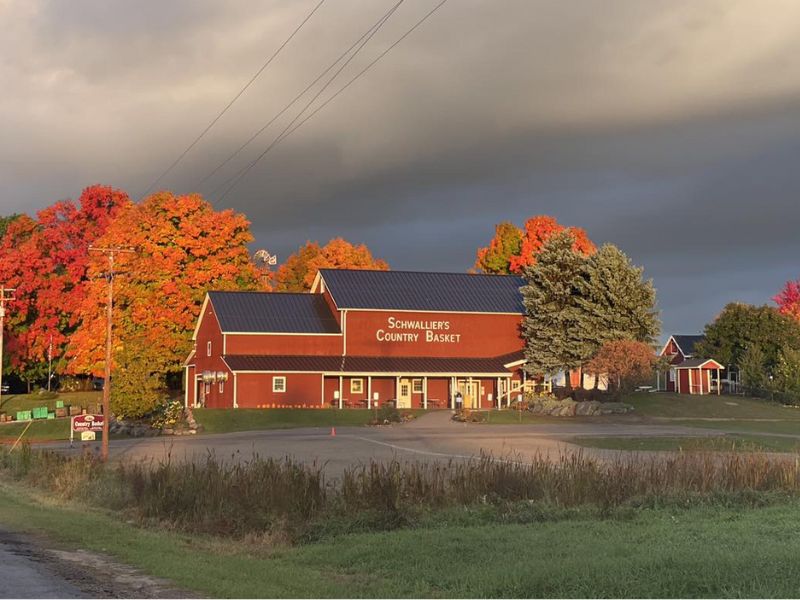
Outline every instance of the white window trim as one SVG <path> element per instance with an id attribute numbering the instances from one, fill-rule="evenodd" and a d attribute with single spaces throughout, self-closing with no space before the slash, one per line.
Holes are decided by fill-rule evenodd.
<path id="1" fill-rule="evenodd" d="M 207 343 L 207 356 L 210 357 L 212 356 L 212 343 L 213 342 L 209 341 Z"/>
<path id="2" fill-rule="evenodd" d="M 363 393 L 364 389 L 364 382 L 363 378 L 352 378 L 350 381 L 350 394 L 359 394 Z M 358 389 L 355 389 L 354 384 L 358 383 Z"/>
<path id="3" fill-rule="evenodd" d="M 424 393 L 424 388 L 423 379 L 419 378 L 414 378 L 416 379 L 412 379 L 411 390 L 411 394 L 420 394 Z M 418 383 L 419 385 L 419 390 L 416 389 Z"/>
<path id="4" fill-rule="evenodd" d="M 273 376 L 272 381 L 272 389 L 273 393 L 285 393 L 286 389 L 286 376 Z M 282 389 L 277 389 L 276 385 L 278 381 L 282 381 Z"/>
<path id="5" fill-rule="evenodd" d="M 220 394 L 224 393 L 224 381 L 219 381 L 218 390 Z"/>

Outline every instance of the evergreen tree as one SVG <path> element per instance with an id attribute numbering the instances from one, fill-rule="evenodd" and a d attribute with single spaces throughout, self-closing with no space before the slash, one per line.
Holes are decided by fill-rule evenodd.
<path id="1" fill-rule="evenodd" d="M 593 347 L 586 344 L 582 328 L 583 318 L 581 314 L 584 309 L 578 301 L 580 290 L 580 280 L 585 268 L 586 257 L 574 250 L 575 240 L 569 231 L 554 234 L 544 245 L 539 253 L 535 264 L 525 269 L 524 274 L 526 285 L 521 289 L 526 313 L 523 323 L 523 335 L 526 341 L 525 354 L 527 360 L 526 371 L 532 375 L 550 375 L 562 370 L 568 373 L 579 366 L 590 358 Z M 566 381 L 567 388 L 571 385 L 567 374 Z"/>
<path id="2" fill-rule="evenodd" d="M 582 310 L 578 313 L 581 320 L 582 335 L 585 343 L 594 347 L 595 353 L 606 342 L 618 340 L 630 340 L 652 344 L 661 329 L 656 309 L 656 293 L 652 281 L 643 279 L 643 269 L 633 265 L 628 257 L 618 248 L 611 244 L 605 244 L 586 261 L 582 276 L 579 280 L 579 292 L 577 301 Z"/>

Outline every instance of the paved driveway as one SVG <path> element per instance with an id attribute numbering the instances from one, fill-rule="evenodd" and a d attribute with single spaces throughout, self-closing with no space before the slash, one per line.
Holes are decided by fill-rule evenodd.
<path id="1" fill-rule="evenodd" d="M 524 461 L 538 454 L 556 456 L 561 452 L 573 452 L 580 449 L 567 441 L 574 436 L 597 436 L 718 435 L 720 431 L 706 431 L 671 423 L 660 425 L 609 421 L 521 425 L 464 424 L 451 422 L 449 410 L 427 414 L 415 421 L 401 425 L 381 427 L 340 427 L 333 437 L 329 428 L 309 428 L 259 431 L 209 435 L 111 440 L 111 458 L 123 458 L 163 460 L 200 460 L 212 453 L 222 460 L 246 460 L 255 455 L 280 458 L 290 456 L 300 461 L 324 465 L 327 471 L 337 473 L 347 466 L 373 460 L 464 460 L 480 456 L 482 452 L 498 457 Z M 579 450 L 600 457 L 617 456 L 619 452 L 589 449 Z M 80 452 L 76 446 L 71 452 Z"/>

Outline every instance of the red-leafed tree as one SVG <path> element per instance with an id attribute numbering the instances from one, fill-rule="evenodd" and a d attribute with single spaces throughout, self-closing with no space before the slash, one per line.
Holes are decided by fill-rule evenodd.
<path id="1" fill-rule="evenodd" d="M 363 244 L 355 245 L 341 238 L 334 238 L 322 247 L 316 242 L 309 241 L 283 263 L 278 270 L 275 277 L 277 291 L 292 292 L 300 292 L 310 290 L 318 271 L 323 268 L 344 269 L 389 270 L 389 265 L 383 260 L 374 258 L 367 246 Z"/>
<path id="2" fill-rule="evenodd" d="M 780 313 L 794 318 L 800 321 L 800 280 L 795 281 L 788 281 L 785 285 L 783 289 L 774 299 L 777 305 Z"/>
<path id="3" fill-rule="evenodd" d="M 85 189 L 76 203 L 68 200 L 58 202 L 38 213 L 36 220 L 26 216 L 19 217 L 10 222 L 0 243 L 0 278 L 7 286 L 16 288 L 16 300 L 9 306 L 8 327 L 8 351 L 12 370 L 29 382 L 42 378 L 46 372 L 48 355 L 51 351 L 57 371 L 66 368 L 63 358 L 67 341 L 79 325 L 78 310 L 85 292 L 87 277 L 88 247 L 105 231 L 119 209 L 130 202 L 125 193 L 106 186 L 95 185 Z"/>
<path id="4" fill-rule="evenodd" d="M 547 241 L 556 233 L 566 230 L 571 234 L 574 240 L 573 250 L 587 256 L 595 252 L 596 248 L 583 229 L 575 227 L 566 227 L 560 224 L 553 217 L 541 215 L 527 219 L 523 231 L 510 222 L 499 223 L 496 227 L 495 235 L 488 246 L 478 250 L 475 269 L 484 273 L 497 274 L 521 274 L 526 267 L 535 264 L 537 255 Z"/>
<path id="5" fill-rule="evenodd" d="M 586 372 L 593 374 L 596 378 L 604 376 L 608 378 L 609 388 L 619 392 L 628 391 L 641 383 L 649 381 L 652 377 L 656 361 L 656 357 L 653 348 L 646 343 L 632 340 L 616 340 L 604 343 L 598 352 L 586 366 Z"/>

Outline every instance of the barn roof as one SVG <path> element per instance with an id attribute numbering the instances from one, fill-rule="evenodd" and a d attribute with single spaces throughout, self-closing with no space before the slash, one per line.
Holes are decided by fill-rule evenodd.
<path id="1" fill-rule="evenodd" d="M 522 277 L 460 273 L 320 269 L 320 275 L 339 309 L 430 311 L 482 313 L 525 313 L 520 289 L 525 283 Z"/>
<path id="2" fill-rule="evenodd" d="M 704 335 L 673 335 L 672 338 L 676 343 L 684 356 L 693 356 L 695 353 L 695 345 L 704 339 Z"/>
<path id="3" fill-rule="evenodd" d="M 508 363 L 511 355 L 488 358 L 388 357 L 360 356 L 266 355 L 226 355 L 224 359 L 232 371 L 299 372 L 328 373 L 391 373 L 404 374 L 427 373 L 476 374 L 508 374 L 508 369 L 503 365 Z"/>
<path id="4" fill-rule="evenodd" d="M 341 333 L 338 323 L 323 296 L 315 294 L 301 293 L 234 292 L 213 291 L 208 294 L 223 333 L 292 333 L 337 334 Z"/>

